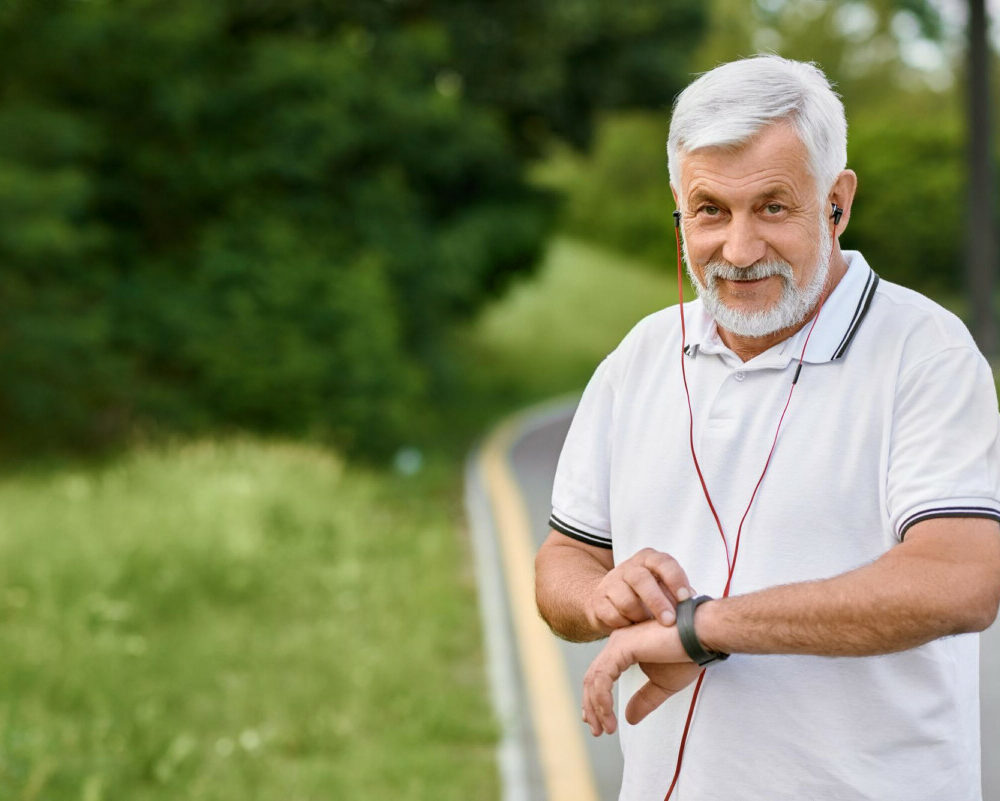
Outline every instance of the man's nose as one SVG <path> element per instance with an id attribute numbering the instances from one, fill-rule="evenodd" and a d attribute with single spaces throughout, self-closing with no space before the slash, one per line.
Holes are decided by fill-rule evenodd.
<path id="1" fill-rule="evenodd" d="M 722 250 L 722 255 L 725 260 L 738 267 L 749 267 L 763 259 L 766 254 L 766 244 L 763 238 L 759 235 L 755 221 L 751 218 L 736 216 L 730 222 L 725 233 L 726 238 Z"/>

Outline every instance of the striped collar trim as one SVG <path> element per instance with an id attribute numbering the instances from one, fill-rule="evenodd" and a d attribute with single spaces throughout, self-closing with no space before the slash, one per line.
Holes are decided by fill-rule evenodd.
<path id="1" fill-rule="evenodd" d="M 836 349 L 829 360 L 838 360 L 844 356 L 868 312 L 875 294 L 880 278 L 872 269 L 868 267 L 865 285 L 856 303 L 854 312 L 849 325 Z"/>

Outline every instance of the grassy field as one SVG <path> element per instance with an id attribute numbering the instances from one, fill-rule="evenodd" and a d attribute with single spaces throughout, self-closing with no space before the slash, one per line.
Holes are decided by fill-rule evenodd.
<path id="1" fill-rule="evenodd" d="M 500 797 L 493 754 L 497 735 L 486 692 L 475 591 L 460 505 L 461 464 L 453 455 L 428 453 L 424 469 L 414 476 L 347 465 L 317 446 L 232 439 L 135 450 L 102 464 L 67 463 L 10 470 L 0 477 L 0 799 L 22 801 L 375 799 L 491 801 Z M 518 404 L 579 388 L 595 366 L 638 318 L 673 299 L 668 278 L 577 242 L 557 239 L 535 281 L 515 288 L 466 333 L 481 392 L 456 430 L 461 434 Z"/>
<path id="2" fill-rule="evenodd" d="M 203 442 L 151 452 L 137 451 L 102 467 L 42 469 L 0 480 L 0 798 L 90 801 L 109 799 L 490 799 L 498 797 L 493 763 L 494 725 L 486 700 L 473 584 L 469 573 L 450 466 L 431 466 L 414 478 L 347 468 L 330 454 L 309 446 L 231 440 L 223 444 Z"/>

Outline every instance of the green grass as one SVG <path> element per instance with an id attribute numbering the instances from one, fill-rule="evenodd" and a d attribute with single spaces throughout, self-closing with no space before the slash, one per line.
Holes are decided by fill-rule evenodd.
<path id="1" fill-rule="evenodd" d="M 493 747 L 496 734 L 486 699 L 473 587 L 458 523 L 453 474 L 448 466 L 431 465 L 417 479 L 350 468 L 325 451 L 309 446 L 230 440 L 131 453 L 101 467 L 54 467 L 0 480 L 0 799 L 105 799 L 496 799 Z"/>
<path id="2" fill-rule="evenodd" d="M 662 271 L 582 241 L 568 238 L 554 239 L 536 277 L 517 286 L 482 315 L 470 335 L 489 376 L 523 394 L 527 400 L 539 399 L 580 389 L 600 362 L 640 318 L 677 301 L 676 278 L 670 267 Z"/>

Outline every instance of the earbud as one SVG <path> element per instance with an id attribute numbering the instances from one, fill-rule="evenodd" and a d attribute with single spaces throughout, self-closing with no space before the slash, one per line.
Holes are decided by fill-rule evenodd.
<path id="1" fill-rule="evenodd" d="M 843 210 L 834 202 L 832 205 L 832 212 L 831 217 L 834 222 L 834 226 L 839 225 L 839 223 L 843 214 Z"/>
<path id="2" fill-rule="evenodd" d="M 672 212 L 674 220 L 675 227 L 678 228 L 680 227 L 681 213 L 678 209 Z"/>

